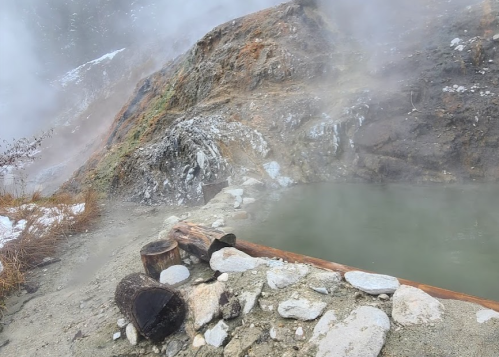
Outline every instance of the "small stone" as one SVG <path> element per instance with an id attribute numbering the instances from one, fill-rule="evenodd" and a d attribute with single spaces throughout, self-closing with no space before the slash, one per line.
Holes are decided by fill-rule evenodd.
<path id="1" fill-rule="evenodd" d="M 234 209 L 238 209 L 241 208 L 242 204 L 242 202 L 238 200 L 237 199 L 234 203 Z"/>
<path id="2" fill-rule="evenodd" d="M 160 352 L 160 350 L 155 344 L 152 348 L 152 352 L 156 354 L 159 354 Z"/>
<path id="3" fill-rule="evenodd" d="M 483 309 L 485 310 L 480 310 L 476 312 L 476 316 L 478 324 L 479 323 L 483 323 L 488 321 L 492 319 L 498 319 L 499 321 L 499 312 L 489 309 Z"/>
<path id="4" fill-rule="evenodd" d="M 389 295 L 385 294 L 380 294 L 378 297 L 379 299 L 383 301 L 387 301 L 391 299 L 390 298 Z"/>
<path id="5" fill-rule="evenodd" d="M 248 219 L 249 216 L 247 212 L 245 211 L 241 211 L 234 213 L 232 216 L 233 219 L 240 220 Z"/>
<path id="6" fill-rule="evenodd" d="M 290 318 L 297 319 L 302 321 L 306 321 L 313 320 L 322 314 L 323 311 L 327 305 L 326 302 L 312 301 L 305 299 L 292 299 L 280 303 L 278 307 L 278 311 L 281 317 L 286 318 Z"/>
<path id="7" fill-rule="evenodd" d="M 295 339 L 300 340 L 306 339 L 305 338 L 303 328 L 300 326 L 296 329 L 295 334 Z"/>
<path id="8" fill-rule="evenodd" d="M 327 289 L 323 287 L 309 287 L 313 290 L 319 293 L 326 295 L 330 294 L 329 293 Z"/>
<path id="9" fill-rule="evenodd" d="M 248 270 L 253 269 L 262 264 L 264 264 L 264 260 L 259 258 L 254 258 L 243 252 L 236 249 L 237 248 L 227 247 L 229 248 L 224 248 L 213 253 L 210 261 L 210 265 L 211 269 L 215 271 L 226 272 L 243 272 Z"/>
<path id="10" fill-rule="evenodd" d="M 179 340 L 172 340 L 166 347 L 164 352 L 166 357 L 173 357 L 177 355 L 182 349 L 183 345 L 183 342 Z"/>
<path id="11" fill-rule="evenodd" d="M 204 335 L 206 343 L 210 345 L 215 347 L 219 347 L 223 345 L 228 336 L 229 326 L 221 319 L 213 328 L 206 331 Z"/>
<path id="12" fill-rule="evenodd" d="M 263 182 L 260 181 L 256 179 L 252 178 L 249 178 L 245 181 L 244 181 L 242 185 L 245 186 L 262 186 L 264 185 Z"/>
<path id="13" fill-rule="evenodd" d="M 252 204 L 256 202 L 256 199 L 255 198 L 245 197 L 247 198 L 243 198 L 243 205 L 247 205 Z"/>
<path id="14" fill-rule="evenodd" d="M 393 296 L 392 318 L 398 323 L 404 326 L 426 323 L 440 319 L 444 309 L 443 305 L 436 299 L 431 296 L 420 289 L 405 285 L 401 285 L 397 290 Z"/>
<path id="15" fill-rule="evenodd" d="M 123 318 L 121 318 L 117 320 L 117 324 L 119 328 L 125 328 L 123 327 L 127 326 L 128 322 Z"/>
<path id="16" fill-rule="evenodd" d="M 353 271 L 345 273 L 345 278 L 350 284 L 356 288 L 369 294 L 375 295 L 384 294 L 391 294 L 395 292 L 400 285 L 400 284 L 397 278 L 391 276 L 379 274 L 375 274 L 367 273 L 359 271 Z"/>
<path id="17" fill-rule="evenodd" d="M 198 264 L 200 263 L 200 259 L 196 256 L 195 255 L 191 255 L 189 258 L 192 262 L 194 264 Z"/>
<path id="18" fill-rule="evenodd" d="M 227 282 L 229 277 L 230 276 L 226 273 L 223 273 L 219 276 L 218 276 L 217 280 L 220 282 Z"/>
<path id="19" fill-rule="evenodd" d="M 352 311 L 348 317 L 342 322 L 331 327 L 323 337 L 318 337 L 316 357 L 326 357 L 330 356 L 341 357 L 357 356 L 370 357 L 377 357 L 385 342 L 386 335 L 390 328 L 390 321 L 387 315 L 382 311 L 376 308 L 368 306 L 363 306 Z"/>
<path id="20" fill-rule="evenodd" d="M 115 341 L 121 338 L 121 332 L 117 332 L 113 334 L 113 341 Z"/>
<path id="21" fill-rule="evenodd" d="M 296 283 L 308 274 L 309 270 L 308 266 L 301 264 L 290 264 L 281 267 L 277 267 L 270 269 L 267 273 L 267 282 L 269 286 L 273 289 L 281 289 Z"/>
<path id="22" fill-rule="evenodd" d="M 197 334 L 194 338 L 193 340 L 193 344 L 192 344 L 194 348 L 198 348 L 204 345 L 206 345 L 206 343 L 205 339 L 201 334 Z"/>
<path id="23" fill-rule="evenodd" d="M 217 228 L 225 226 L 225 222 L 223 218 L 219 218 L 221 219 L 218 219 L 214 222 L 212 224 L 212 228 Z"/>
<path id="24" fill-rule="evenodd" d="M 492 41 L 496 41 L 499 42 L 499 33 L 494 35 L 493 35 L 492 39 L 494 40 Z"/>
<path id="25" fill-rule="evenodd" d="M 133 346 L 137 345 L 139 339 L 139 335 L 138 332 L 135 327 L 132 323 L 129 323 L 126 327 L 126 336 L 131 345 L 133 345 Z"/>
<path id="26" fill-rule="evenodd" d="M 173 285 L 181 283 L 189 279 L 190 275 L 189 269 L 182 265 L 173 265 L 162 271 L 160 275 L 160 283 L 169 285 Z"/>

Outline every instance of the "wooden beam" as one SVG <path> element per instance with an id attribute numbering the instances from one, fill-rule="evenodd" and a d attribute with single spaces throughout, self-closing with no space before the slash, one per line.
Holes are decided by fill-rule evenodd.
<path id="1" fill-rule="evenodd" d="M 266 257 L 270 258 L 277 257 L 292 263 L 296 262 L 300 263 L 309 264 L 320 268 L 339 272 L 343 275 L 349 271 L 361 271 L 373 273 L 369 271 L 331 262 L 320 259 L 281 250 L 253 243 L 246 241 L 238 240 L 236 244 L 236 248 L 254 257 Z M 445 299 L 452 299 L 475 303 L 487 308 L 492 309 L 499 312 L 499 302 L 449 290 L 428 285 L 404 279 L 399 279 L 400 283 L 405 285 L 409 285 L 420 289 L 435 297 Z"/>

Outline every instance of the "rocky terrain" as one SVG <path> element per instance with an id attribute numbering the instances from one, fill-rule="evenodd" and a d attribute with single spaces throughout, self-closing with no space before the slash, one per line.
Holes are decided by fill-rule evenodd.
<path id="1" fill-rule="evenodd" d="M 138 250 L 144 245 L 163 237 L 176 221 L 185 220 L 206 225 L 222 226 L 224 230 L 236 233 L 244 218 L 243 211 L 234 209 L 235 191 L 247 200 L 268 193 L 253 186 L 228 187 L 205 206 L 191 210 L 141 206 L 111 202 L 105 204 L 102 220 L 95 231 L 71 237 L 61 253 L 61 261 L 33 271 L 28 283 L 19 294 L 9 299 L 0 334 L 0 353 L 7 356 L 155 356 L 415 356 L 497 356 L 499 352 L 499 313 L 474 304 L 452 300 L 435 299 L 418 289 L 401 284 L 393 277 L 353 272 L 342 275 L 336 272 L 278 259 L 254 258 L 234 248 L 225 248 L 215 253 L 208 264 L 189 254 L 182 253 L 182 265 L 166 270 L 160 279 L 180 291 L 188 306 L 187 318 L 178 331 L 156 345 L 138 336 L 115 305 L 114 294 L 118 282 L 128 274 L 144 271 Z M 249 208 L 252 204 L 246 203 L 242 208 Z"/>
<path id="2" fill-rule="evenodd" d="M 490 1 L 450 7 L 429 0 L 417 14 L 397 7 L 376 9 L 388 25 L 364 23 L 365 31 L 375 30 L 368 25 L 383 27 L 382 34 L 375 31 L 359 34 L 358 28 L 343 21 L 341 3 L 337 8 L 318 1 L 297 1 L 284 4 L 220 25 L 197 42 L 193 48 L 138 84 L 135 94 L 117 116 L 103 148 L 80 169 L 66 187 L 75 190 L 90 185 L 104 192 L 142 203 L 202 203 L 200 185 L 229 177 L 236 180 L 247 174 L 280 185 L 340 180 L 427 182 L 496 182 L 498 177 L 498 166 L 495 153 L 498 139 L 497 111 L 498 105 L 497 59 L 498 3 Z"/>

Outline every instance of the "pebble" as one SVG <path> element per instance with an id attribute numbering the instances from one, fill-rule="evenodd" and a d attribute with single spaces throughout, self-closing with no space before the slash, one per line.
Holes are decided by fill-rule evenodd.
<path id="1" fill-rule="evenodd" d="M 206 345 L 206 342 L 204 338 L 201 334 L 199 334 L 195 336 L 193 340 L 193 344 L 192 344 L 194 348 L 198 348 L 204 345 Z"/>
<path id="2" fill-rule="evenodd" d="M 227 282 L 229 277 L 230 276 L 226 273 L 223 273 L 219 276 L 218 276 L 217 280 L 220 282 Z"/>
<path id="3" fill-rule="evenodd" d="M 323 311 L 327 305 L 325 302 L 316 301 L 312 301 L 305 299 L 291 299 L 280 303 L 278 306 L 278 312 L 282 318 L 291 318 L 303 321 L 313 320 L 322 314 Z"/>
<path id="4" fill-rule="evenodd" d="M 121 338 L 121 332 L 117 332 L 113 334 L 113 340 L 115 341 Z"/>
<path id="5" fill-rule="evenodd" d="M 304 332 L 302 327 L 300 326 L 296 329 L 295 334 L 295 339 L 299 340 L 303 340 L 304 338 Z"/>
<path id="6" fill-rule="evenodd" d="M 319 293 L 326 295 L 330 294 L 329 293 L 327 289 L 323 287 L 309 287 L 313 290 Z"/>
<path id="7" fill-rule="evenodd" d="M 499 321 L 499 312 L 489 309 L 483 309 L 485 310 L 480 310 L 476 312 L 476 316 L 478 324 L 479 323 L 483 323 L 488 321 L 492 319 L 498 319 Z"/>
<path id="8" fill-rule="evenodd" d="M 397 278 L 387 275 L 367 273 L 359 271 L 353 271 L 345 273 L 345 278 L 350 284 L 356 288 L 369 294 L 376 295 L 383 294 L 392 294 L 396 291 L 400 284 Z"/>
<path id="9" fill-rule="evenodd" d="M 269 286 L 273 289 L 281 289 L 296 283 L 308 274 L 309 270 L 308 266 L 301 264 L 289 264 L 287 265 L 273 268 L 267 271 L 267 282 Z"/>
<path id="10" fill-rule="evenodd" d="M 205 332 L 204 337 L 207 344 L 215 347 L 219 347 L 223 345 L 228 336 L 229 327 L 222 319 L 211 329 L 209 329 Z"/>
<path id="11" fill-rule="evenodd" d="M 123 327 L 127 326 L 128 322 L 123 318 L 121 318 L 117 320 L 117 326 L 120 328 L 125 328 Z"/>
<path id="12" fill-rule="evenodd" d="M 155 345 L 152 347 L 152 352 L 156 354 L 159 354 L 161 352 L 159 348 Z"/>
<path id="13" fill-rule="evenodd" d="M 223 218 L 220 218 L 213 222 L 211 226 L 213 227 L 211 228 L 217 228 L 225 226 L 225 222 Z"/>
<path id="14" fill-rule="evenodd" d="M 126 336 L 131 345 L 133 345 L 133 346 L 137 345 L 139 339 L 139 335 L 138 332 L 135 327 L 132 323 L 129 323 L 126 327 Z"/>
<path id="15" fill-rule="evenodd" d="M 166 357 L 173 357 L 177 355 L 182 349 L 183 345 L 183 342 L 179 340 L 172 340 L 166 347 L 164 352 Z"/>
<path id="16" fill-rule="evenodd" d="M 243 252 L 236 249 L 237 248 L 227 247 L 229 248 L 224 248 L 213 253 L 210 262 L 210 266 L 212 270 L 217 271 L 217 270 L 223 273 L 226 272 L 242 272 L 253 269 L 262 264 L 264 264 L 264 260 L 259 258 L 254 258 Z"/>
<path id="17" fill-rule="evenodd" d="M 414 287 L 405 285 L 401 285 L 396 291 L 393 297 L 392 318 L 398 323 L 404 326 L 426 323 L 432 321 L 441 319 L 443 313 L 444 307 L 439 301 L 423 291 Z"/>
<path id="18" fill-rule="evenodd" d="M 181 283 L 186 281 L 190 277 L 190 273 L 187 267 L 180 265 L 173 265 L 162 271 L 160 275 L 160 283 L 169 285 L 173 285 Z"/>
<path id="19" fill-rule="evenodd" d="M 381 294 L 377 297 L 381 300 L 383 301 L 387 301 L 390 300 L 390 296 L 386 294 Z"/>
<path id="20" fill-rule="evenodd" d="M 383 346 L 386 339 L 386 335 L 390 328 L 390 321 L 387 315 L 382 311 L 376 308 L 368 306 L 363 306 L 354 310 L 350 314 L 343 322 L 336 324 L 328 330 L 325 336 L 319 338 L 316 357 L 327 357 L 331 356 L 340 357 L 360 356 L 367 357 L 377 357 Z"/>
<path id="21" fill-rule="evenodd" d="M 495 41 L 499 42 L 499 33 L 495 34 L 492 38 L 494 42 Z"/>

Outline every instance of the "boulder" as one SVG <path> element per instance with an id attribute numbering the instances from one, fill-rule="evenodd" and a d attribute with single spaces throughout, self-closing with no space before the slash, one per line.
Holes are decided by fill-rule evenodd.
<path id="1" fill-rule="evenodd" d="M 345 277 L 346 281 L 356 288 L 369 294 L 375 295 L 384 294 L 392 294 L 396 291 L 400 284 L 397 278 L 391 276 L 379 274 L 375 274 L 367 273 L 359 271 L 353 271 L 345 273 Z"/>
<path id="2" fill-rule="evenodd" d="M 444 307 L 439 301 L 423 291 L 417 288 L 405 285 L 401 285 L 396 291 L 393 297 L 392 318 L 398 323 L 405 326 L 426 323 L 432 321 L 441 319 L 443 313 Z"/>
<path id="3" fill-rule="evenodd" d="M 160 274 L 160 283 L 170 285 L 175 285 L 183 282 L 189 279 L 190 275 L 189 269 L 182 265 L 173 265 L 164 270 Z"/>
<path id="4" fill-rule="evenodd" d="M 260 265 L 264 264 L 264 260 L 259 258 L 254 258 L 243 252 L 236 249 L 237 248 L 227 247 L 229 248 L 224 248 L 212 254 L 210 261 L 210 266 L 214 271 L 227 272 L 243 272 L 252 269 L 254 269 Z"/>
<path id="5" fill-rule="evenodd" d="M 390 322 L 388 316 L 382 311 L 376 308 L 369 306 L 363 306 L 352 311 L 348 317 L 342 322 L 335 325 L 328 331 L 324 337 L 320 338 L 317 344 L 317 352 L 316 357 L 352 357 L 356 356 L 369 357 L 377 357 L 383 346 L 386 339 L 386 335 L 390 328 Z"/>
<path id="6" fill-rule="evenodd" d="M 325 302 L 316 301 L 312 301 L 305 299 L 291 299 L 280 303 L 278 306 L 278 312 L 282 318 L 290 318 L 297 319 L 302 321 L 306 321 L 313 320 L 322 314 L 323 311 L 327 305 Z"/>

